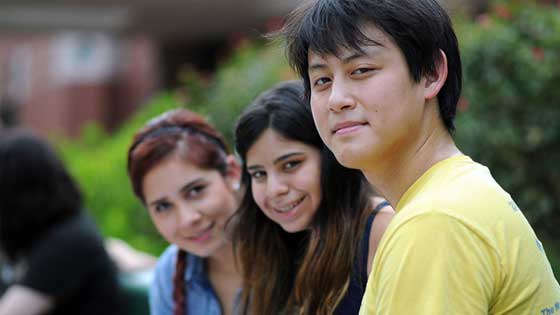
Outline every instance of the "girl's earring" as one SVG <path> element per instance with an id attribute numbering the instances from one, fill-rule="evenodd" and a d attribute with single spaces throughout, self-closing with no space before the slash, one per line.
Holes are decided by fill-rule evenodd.
<path id="1" fill-rule="evenodd" d="M 233 190 L 238 191 L 240 188 L 240 184 L 239 182 L 235 182 L 232 186 Z"/>

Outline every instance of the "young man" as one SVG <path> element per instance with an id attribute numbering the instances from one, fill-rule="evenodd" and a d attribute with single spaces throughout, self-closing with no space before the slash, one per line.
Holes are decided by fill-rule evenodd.
<path id="1" fill-rule="evenodd" d="M 322 138 L 343 165 L 362 170 L 370 182 L 396 208 L 397 214 L 388 228 L 379 246 L 369 279 L 360 314 L 416 314 L 495 314 L 544 315 L 560 313 L 560 288 L 540 243 L 531 227 L 511 197 L 495 182 L 487 168 L 474 162 L 457 148 L 451 136 L 457 101 L 460 95 L 462 74 L 457 40 L 448 16 L 436 0 L 314 0 L 297 9 L 291 16 L 283 32 L 287 40 L 289 61 L 304 79 L 315 121 Z"/>

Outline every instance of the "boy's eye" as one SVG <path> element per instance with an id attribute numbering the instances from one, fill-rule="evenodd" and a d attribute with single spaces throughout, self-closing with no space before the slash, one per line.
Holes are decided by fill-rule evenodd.
<path id="1" fill-rule="evenodd" d="M 330 79 L 326 77 L 321 77 L 323 78 L 318 78 L 320 79 L 315 80 L 313 85 L 318 87 L 326 84 L 331 81 L 330 80 Z"/>
<path id="2" fill-rule="evenodd" d="M 371 68 L 359 68 L 355 70 L 351 73 L 354 75 L 361 75 L 367 73 L 371 71 L 373 71 L 373 69 Z"/>
<path id="3" fill-rule="evenodd" d="M 166 202 L 161 202 L 154 205 L 154 209 L 156 213 L 159 213 L 164 212 L 170 209 L 172 206 L 170 203 Z"/>

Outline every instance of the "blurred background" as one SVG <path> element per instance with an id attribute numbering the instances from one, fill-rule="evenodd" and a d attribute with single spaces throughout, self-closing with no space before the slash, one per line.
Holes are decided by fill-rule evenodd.
<path id="1" fill-rule="evenodd" d="M 157 235 L 143 206 L 134 198 L 126 175 L 126 152 L 134 132 L 151 117 L 169 108 L 186 106 L 202 113 L 221 130 L 231 144 L 233 125 L 238 114 L 256 95 L 280 80 L 295 78 L 284 57 L 281 43 L 273 44 L 262 36 L 281 27 L 284 16 L 300 1 L 248 0 L 108 0 L 86 1 L 52 0 L 0 0 L 0 118 L 4 127 L 25 126 L 49 137 L 56 145 L 84 191 L 88 208 L 106 237 L 118 237 L 140 250 L 159 256 L 166 243 Z M 452 15 L 461 47 L 464 75 L 464 88 L 459 107 L 455 137 L 462 150 L 489 167 L 498 181 L 516 200 L 544 243 L 557 277 L 560 271 L 560 95 L 560 0 L 493 1 L 489 0 L 444 0 Z"/>

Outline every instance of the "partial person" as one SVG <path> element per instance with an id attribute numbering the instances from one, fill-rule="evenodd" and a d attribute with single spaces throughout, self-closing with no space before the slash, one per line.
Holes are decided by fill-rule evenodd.
<path id="1" fill-rule="evenodd" d="M 105 238 L 105 246 L 111 258 L 117 267 L 119 272 L 127 274 L 140 273 L 152 270 L 155 266 L 157 262 L 157 257 L 137 249 L 133 247 L 125 241 L 121 239 L 113 237 Z"/>
<path id="2" fill-rule="evenodd" d="M 105 249 L 103 241 L 95 225 L 83 209 L 81 191 L 48 142 L 25 129 L 2 130 L 0 137 L 0 249 L 4 261 L 3 278 L 9 282 L 7 289 L 0 299 L 0 315 L 27 314 L 92 314 L 120 314 L 121 297 L 116 270 Z"/>
<path id="3" fill-rule="evenodd" d="M 160 257 L 155 270 L 155 278 L 150 290 L 149 298 L 151 313 L 159 315 L 172 314 L 176 315 L 195 314 L 206 315 L 233 314 L 241 283 L 241 275 L 236 266 L 231 242 L 226 238 L 224 225 L 238 206 L 240 167 L 233 155 L 229 154 L 225 142 L 220 134 L 200 116 L 186 109 L 176 109 L 164 113 L 148 122 L 135 136 L 128 152 L 128 172 L 134 193 L 146 207 L 157 230 L 171 244 Z"/>
<path id="4" fill-rule="evenodd" d="M 370 275 L 360 314 L 413 314 L 417 315 L 460 314 L 550 314 L 559 311 L 560 289 L 542 245 L 525 217 L 510 195 L 498 185 L 487 168 L 477 163 L 458 149 L 453 140 L 454 120 L 462 83 L 461 63 L 457 40 L 448 15 L 436 0 L 315 0 L 307 2 L 293 12 L 282 32 L 286 37 L 290 62 L 303 78 L 315 121 L 322 139 L 344 166 L 361 170 L 377 191 L 396 207 L 397 214 L 381 240 Z"/>
<path id="5" fill-rule="evenodd" d="M 304 101 L 304 89 L 301 81 L 288 81 L 280 84 L 261 94 L 240 116 L 235 131 L 236 149 L 242 160 L 242 183 L 247 189 L 234 219 L 233 241 L 236 252 L 240 255 L 245 277 L 242 302 L 246 314 L 358 314 L 372 260 L 381 237 L 394 213 L 384 200 L 373 197 L 370 187 L 359 171 L 348 169 L 340 165 L 322 142 L 315 128 L 309 107 Z"/>

